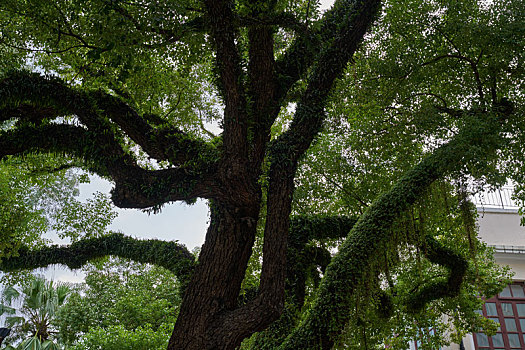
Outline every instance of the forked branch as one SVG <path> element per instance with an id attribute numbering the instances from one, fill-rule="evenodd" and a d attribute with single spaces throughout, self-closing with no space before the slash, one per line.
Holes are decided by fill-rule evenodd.
<path id="1" fill-rule="evenodd" d="M 7 155 L 19 155 L 29 152 L 52 152 L 62 154 L 67 154 L 85 162 L 86 168 L 102 176 L 108 177 L 115 181 L 116 186 L 113 192 L 113 199 L 116 205 L 123 207 L 144 208 L 161 205 L 169 201 L 191 200 L 197 197 L 210 198 L 217 194 L 214 174 L 218 158 L 214 147 L 209 147 L 203 142 L 191 140 L 178 131 L 154 130 L 137 114 L 123 102 L 114 97 L 100 93 L 82 93 L 65 86 L 59 79 L 42 77 L 38 74 L 15 72 L 0 82 L 0 115 L 3 121 L 18 117 L 19 122 L 15 127 L 0 133 L 0 159 Z M 147 170 L 137 164 L 134 154 L 125 151 L 121 140 L 123 133 L 155 154 L 179 161 L 197 158 L 190 166 L 160 170 Z M 75 115 L 82 125 L 78 126 L 59 122 L 55 117 L 65 117 Z M 184 151 L 179 151 L 178 147 L 184 147 Z M 145 131 L 146 137 L 140 134 Z"/>

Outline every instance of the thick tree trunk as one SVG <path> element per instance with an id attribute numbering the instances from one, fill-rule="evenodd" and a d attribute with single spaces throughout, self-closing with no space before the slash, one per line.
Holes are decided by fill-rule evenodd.
<path id="1" fill-rule="evenodd" d="M 255 236 L 258 211 L 258 206 L 253 208 L 234 208 L 218 203 L 213 203 L 211 211 L 211 221 L 199 259 L 199 263 L 194 273 L 191 281 L 185 293 L 178 318 L 168 346 L 168 350 L 183 349 L 189 350 L 218 349 L 224 349 L 233 348 L 223 342 L 229 337 L 225 335 L 217 335 L 218 327 L 214 323 L 220 322 L 220 316 L 236 308 L 241 284 L 244 278 L 247 264 L 251 254 Z"/>

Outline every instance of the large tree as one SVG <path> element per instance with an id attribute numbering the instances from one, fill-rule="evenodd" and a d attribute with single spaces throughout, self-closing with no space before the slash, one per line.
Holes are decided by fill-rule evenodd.
<path id="1" fill-rule="evenodd" d="M 520 118 L 522 71 L 522 38 L 513 36 L 523 6 L 518 2 L 488 4 L 469 1 L 465 8 L 453 1 L 388 3 L 382 11 L 380 0 L 337 0 L 330 10 L 320 14 L 314 1 L 110 1 L 104 0 L 70 1 L 5 0 L 0 7 L 3 78 L 0 82 L 0 158 L 31 153 L 54 153 L 73 158 L 86 169 L 114 181 L 112 200 L 117 207 L 158 210 L 167 202 L 209 199 L 211 214 L 210 225 L 196 265 L 185 248 L 171 242 L 137 241 L 117 234 L 80 240 L 67 247 L 46 247 L 36 251 L 21 249 L 18 257 L 4 260 L 3 269 L 38 267 L 60 262 L 76 268 L 96 256 L 115 255 L 164 266 L 178 275 L 185 290 L 179 314 L 167 349 L 233 349 L 255 332 L 262 331 L 279 318 L 285 307 L 285 291 L 304 302 L 304 277 L 293 268 L 307 249 L 306 242 L 328 238 L 345 240 L 333 258 L 323 250 L 317 256 L 324 271 L 322 281 L 302 320 L 289 324 L 276 347 L 284 349 L 332 348 L 352 316 L 353 301 L 361 287 L 381 283 L 377 257 L 401 244 L 420 247 L 428 261 L 443 266 L 447 276 L 424 284 L 406 302 L 408 309 L 417 310 L 433 299 L 457 296 L 468 266 L 466 259 L 431 236 L 421 234 L 400 238 L 394 229 L 408 209 L 427 192 L 436 180 L 472 175 L 484 177 L 500 157 L 505 165 L 522 163 Z M 421 152 L 406 163 L 394 185 L 368 203 L 357 221 L 347 218 L 313 220 L 289 231 L 297 166 L 323 128 L 333 90 L 342 91 L 353 76 L 357 82 L 346 91 L 359 99 L 340 98 L 363 108 L 343 121 L 359 129 L 362 114 L 369 110 L 375 124 L 400 137 L 382 145 L 394 149 L 413 140 Z M 262 265 L 256 291 L 239 296 L 259 226 L 263 232 Z M 494 37 L 470 47 L 460 42 L 463 12 L 473 20 Z M 356 59 L 368 78 L 382 82 L 371 89 L 349 66 Z M 447 79 L 437 75 L 455 70 L 458 83 L 440 91 Z M 223 133 L 217 137 L 208 131 L 206 122 L 218 121 Z M 367 33 L 376 40 L 355 56 Z M 10 70 L 23 62 L 37 72 Z M 424 70 L 452 60 L 449 69 Z M 498 38 L 506 56 L 490 42 Z M 387 293 L 378 292 L 385 305 L 389 305 Z M 384 94 L 393 84 L 398 95 Z M 272 127 L 286 125 L 281 133 L 272 132 Z M 378 148 L 362 149 L 365 158 Z M 378 31 L 368 32 L 379 17 Z M 426 89 L 435 82 L 439 93 Z M 383 68 L 390 74 L 374 75 Z M 417 129 L 423 119 L 427 128 Z M 398 111 L 409 104 L 408 113 Z M 388 48 L 388 55 L 375 49 Z"/>

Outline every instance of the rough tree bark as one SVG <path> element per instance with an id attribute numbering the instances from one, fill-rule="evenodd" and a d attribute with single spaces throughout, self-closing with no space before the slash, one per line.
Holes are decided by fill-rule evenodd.
<path id="1" fill-rule="evenodd" d="M 234 30 L 228 23 L 231 17 L 227 2 L 210 1 L 206 4 L 210 14 L 221 17 L 209 24 L 217 46 L 218 65 L 222 71 L 221 77 L 225 90 L 224 156 L 218 172 L 224 184 L 235 183 L 231 193 L 246 191 L 245 199 L 255 199 L 253 203 L 241 208 L 238 202 L 231 210 L 226 203 L 219 201 L 214 202 L 215 209 L 196 272 L 185 297 L 168 349 L 234 349 L 246 337 L 266 327 L 278 318 L 284 307 L 287 238 L 293 191 L 293 180 L 298 160 L 306 150 L 319 130 L 324 116 L 323 109 L 326 98 L 335 80 L 343 71 L 378 10 L 378 2 L 370 1 L 343 3 L 327 16 L 327 27 L 334 26 L 329 20 L 340 20 L 339 26 L 330 29 L 335 38 L 322 54 L 311 74 L 308 87 L 297 109 L 296 115 L 289 131 L 268 147 L 269 129 L 279 110 L 280 93 L 275 75 L 276 66 L 274 60 L 271 32 L 266 26 L 250 29 L 250 59 L 249 74 L 252 82 L 251 90 L 254 112 L 252 116 L 256 131 L 253 144 L 248 145 L 245 124 L 249 118 L 245 112 L 246 102 L 238 85 L 240 78 L 239 68 L 235 63 L 239 61 L 239 54 L 233 42 Z M 260 169 L 265 154 L 269 154 L 270 164 L 269 183 L 263 253 L 264 258 L 258 297 L 245 305 L 237 307 L 236 302 L 253 243 L 260 202 L 260 191 L 256 182 L 261 174 Z M 295 68 L 297 77 L 302 70 Z M 281 82 L 281 87 L 291 83 Z M 237 179 L 243 179 L 245 183 L 239 183 Z M 204 304 L 207 311 L 202 313 Z"/>

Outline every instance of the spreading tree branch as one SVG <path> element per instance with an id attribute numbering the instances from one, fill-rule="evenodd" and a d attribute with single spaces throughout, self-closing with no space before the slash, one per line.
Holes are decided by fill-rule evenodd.
<path id="1" fill-rule="evenodd" d="M 0 82 L 0 106 L 4 107 L 0 112 L 0 120 L 7 120 L 11 118 L 17 118 L 34 122 L 59 116 L 72 115 L 78 116 L 79 120 L 91 130 L 106 134 L 115 128 L 104 117 L 108 118 L 120 129 L 115 134 L 122 132 L 141 147 L 148 155 L 158 160 L 168 160 L 176 166 L 190 160 L 214 158 L 215 149 L 203 141 L 191 137 L 175 127 L 154 128 L 149 125 L 146 119 L 138 114 L 135 110 L 118 98 L 101 91 L 91 92 L 81 92 L 70 87 L 57 78 L 43 76 L 37 73 L 19 72 L 11 72 Z"/>
<path id="2" fill-rule="evenodd" d="M 12 119 L 18 119 L 20 124 L 25 124 L 29 123 L 34 124 L 40 124 L 44 121 L 52 120 L 59 117 L 56 110 L 52 108 L 48 107 L 43 107 L 41 108 L 32 106 L 28 104 L 22 104 L 12 107 L 0 108 L 0 122 L 4 122 L 8 121 Z"/>
<path id="3" fill-rule="evenodd" d="M 447 268 L 449 274 L 446 279 L 437 279 L 430 283 L 424 285 L 415 293 L 411 294 L 406 303 L 410 311 L 419 311 L 429 302 L 438 298 L 453 297 L 458 295 L 462 282 L 467 270 L 468 266 L 467 260 L 450 249 L 441 245 L 438 241 L 431 236 L 427 236 L 425 239 L 424 253 L 426 258 L 431 262 Z"/>
<path id="4" fill-rule="evenodd" d="M 116 185 L 113 191 L 113 199 L 116 205 L 123 207 L 144 208 L 161 205 L 168 201 L 191 200 L 197 197 L 210 198 L 217 194 L 217 186 L 214 179 L 217 157 L 214 148 L 209 148 L 202 142 L 192 141 L 180 135 L 175 131 L 170 133 L 165 130 L 156 132 L 131 109 L 116 98 L 98 93 L 95 99 L 88 94 L 83 94 L 65 86 L 58 79 L 44 78 L 37 74 L 18 72 L 4 79 L 0 83 L 0 115 L 10 115 L 19 117 L 26 122 L 13 129 L 0 133 L 0 159 L 7 155 L 17 155 L 29 152 L 48 152 L 65 153 L 86 162 L 86 167 L 96 173 L 114 180 Z M 190 153 L 198 158 L 190 166 L 160 170 L 147 170 L 137 165 L 134 156 L 124 150 L 118 139 L 123 131 L 130 134 L 132 139 L 142 142 L 145 148 L 156 154 L 166 147 L 176 160 L 180 151 L 174 148 L 170 149 L 168 144 L 172 141 L 172 147 L 188 147 L 185 151 L 180 152 L 182 161 Z M 74 114 L 84 126 L 52 123 L 44 118 L 48 116 L 68 116 Z M 148 130 L 152 133 L 148 136 L 154 141 L 143 138 L 139 132 Z M 100 109 L 112 119 L 112 123 L 99 114 Z M 115 130 L 115 125 L 120 123 L 121 129 Z M 46 111 L 39 118 L 39 111 Z"/>
<path id="5" fill-rule="evenodd" d="M 147 263 L 163 267 L 171 271 L 185 284 L 189 279 L 195 263 L 195 259 L 185 246 L 172 241 L 150 240 L 143 240 L 127 237 L 120 233 L 113 233 L 97 238 L 89 238 L 75 242 L 68 246 L 53 245 L 31 250 L 26 247 L 19 248 L 17 257 L 4 258 L 0 262 L 0 270 L 7 272 L 45 267 L 55 264 L 65 265 L 72 269 L 78 269 L 93 259 L 109 256 L 115 256 L 143 263 Z"/>
<path id="6" fill-rule="evenodd" d="M 125 208 L 147 208 L 164 204 L 169 201 L 190 200 L 198 197 L 210 198 L 218 194 L 218 189 L 213 177 L 213 169 L 208 173 L 203 172 L 194 174 L 182 168 L 175 168 L 160 170 L 147 170 L 137 166 L 129 155 L 123 152 L 119 145 L 106 142 L 107 140 L 80 127 L 69 125 L 48 124 L 36 127 L 30 126 L 0 133 L 0 159 L 8 155 L 19 155 L 29 152 L 39 152 L 67 154 L 75 158 L 83 160 L 88 169 L 102 176 L 109 177 L 115 181 L 115 187 L 112 192 L 114 202 L 117 206 Z"/>
<path id="7" fill-rule="evenodd" d="M 83 160 L 86 167 L 99 175 L 112 178 L 115 182 L 116 186 L 113 191 L 113 201 L 118 207 L 137 208 L 146 208 L 163 204 L 168 201 L 189 200 L 197 197 L 210 198 L 217 194 L 217 187 L 212 176 L 213 172 L 193 174 L 184 169 L 175 168 L 162 170 L 147 170 L 137 166 L 132 158 L 116 145 L 108 143 L 81 127 L 66 125 L 49 124 L 35 127 L 29 126 L 0 133 L 0 159 L 8 155 L 19 155 L 29 152 L 40 152 L 66 154 Z"/>
<path id="8" fill-rule="evenodd" d="M 166 160 L 175 165 L 179 165 L 188 162 L 202 161 L 209 162 L 218 159 L 218 152 L 215 148 L 204 141 L 189 135 L 178 128 L 173 126 L 163 126 L 158 128 L 154 128 L 148 123 L 146 118 L 140 115 L 128 105 L 118 98 L 108 94 L 99 91 L 90 95 L 97 105 L 108 118 L 119 126 L 121 130 L 143 149 L 148 155 L 157 160 Z"/>
<path id="9" fill-rule="evenodd" d="M 314 246 L 308 246 L 313 241 L 320 241 L 328 239 L 336 240 L 346 237 L 358 219 L 354 217 L 336 216 L 303 215 L 292 217 L 288 242 L 287 261 L 286 286 L 288 301 L 294 303 L 296 308 L 300 309 L 303 306 L 306 288 L 306 282 L 307 268 L 313 264 L 321 267 L 323 273 L 331 258 L 330 254 L 325 248 Z"/>
<path id="10" fill-rule="evenodd" d="M 83 127 L 64 124 L 46 124 L 42 125 L 28 125 L 5 131 L 0 133 L 0 159 L 8 155 L 20 155 L 31 152 L 45 152 L 67 154 L 86 161 L 86 167 L 90 170 L 105 177 L 122 177 L 126 172 L 141 168 L 137 167 L 133 158 L 124 152 L 118 143 L 109 141 L 103 137 L 99 138 L 96 134 L 90 132 Z"/>
<path id="11" fill-rule="evenodd" d="M 272 153 L 277 153 L 276 158 L 289 160 L 295 162 L 301 157 L 321 128 L 324 117 L 324 108 L 328 96 L 336 79 L 341 76 L 370 26 L 375 18 L 380 7 L 380 0 L 349 0 L 335 3 L 332 15 L 327 23 L 327 27 L 335 26 L 335 23 L 341 23 L 335 32 L 334 39 L 321 52 L 309 78 L 306 90 L 297 107 L 295 115 L 289 130 L 282 135 L 272 147 Z M 285 150 L 287 154 L 279 154 L 281 150 Z"/>
<path id="12" fill-rule="evenodd" d="M 347 323 L 351 314 L 349 309 L 353 295 L 365 276 L 366 266 L 369 266 L 374 258 L 381 254 L 380 248 L 391 240 L 391 226 L 395 219 L 424 193 L 433 182 L 447 174 L 461 170 L 465 165 L 493 154 L 501 145 L 500 129 L 504 121 L 508 116 L 502 113 L 480 113 L 473 116 L 466 128 L 453 139 L 436 150 L 403 176 L 388 192 L 377 198 L 360 218 L 328 267 L 319 289 L 315 304 L 296 330 L 287 339 L 280 349 L 315 348 L 330 349 L 341 332 L 340 326 Z M 447 295 L 443 293 L 431 294 L 424 290 L 422 295 L 430 298 Z M 462 273 L 448 281 L 459 284 L 462 278 Z M 430 246 L 437 252 L 442 252 L 435 246 Z M 432 253 L 429 258 L 434 259 L 436 255 Z"/>
<path id="13" fill-rule="evenodd" d="M 360 12 L 358 12 L 365 9 L 360 6 L 363 1 L 351 0 L 335 1 L 333 7 L 324 13 L 317 30 L 311 30 L 306 27 L 297 35 L 297 37 L 281 58 L 277 62 L 276 69 L 279 80 L 279 85 L 278 100 L 281 101 L 296 82 L 305 75 L 312 65 L 319 58 L 319 54 L 325 49 L 328 43 L 330 43 L 339 36 L 341 27 L 338 23 L 343 23 L 342 18 L 351 21 L 342 25 L 350 28 L 354 28 L 356 32 L 361 29 L 357 28 Z"/>

